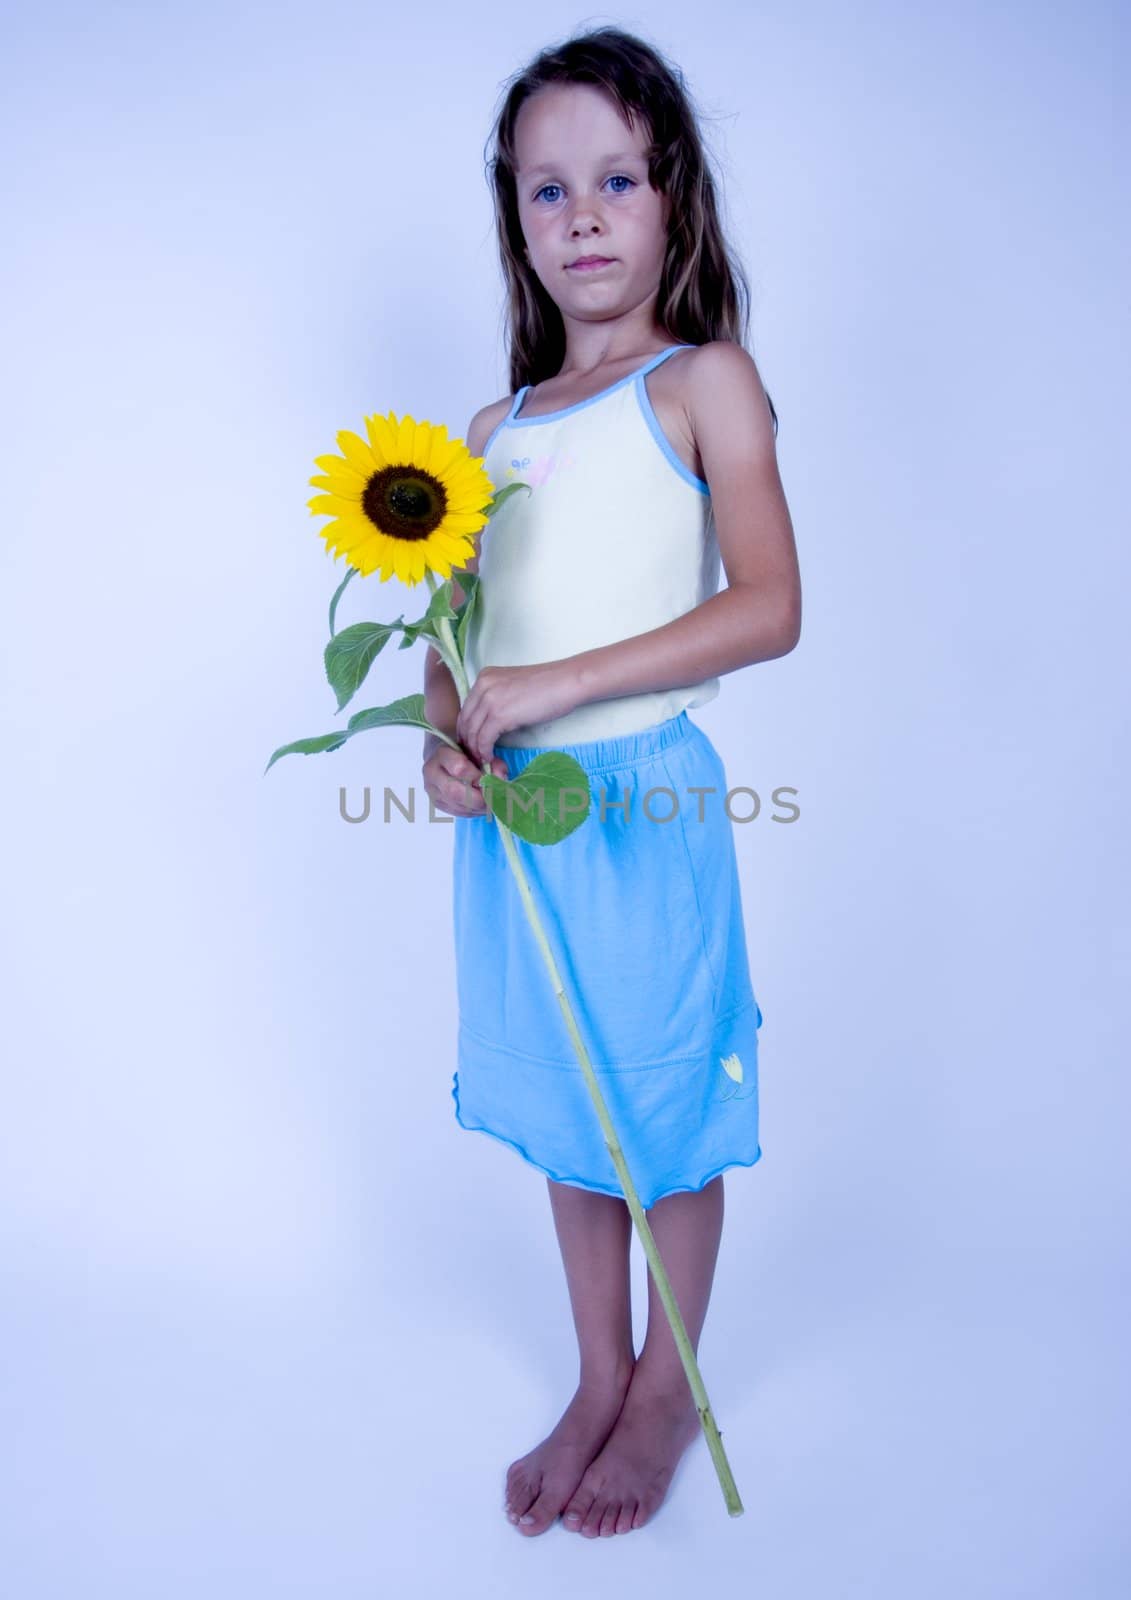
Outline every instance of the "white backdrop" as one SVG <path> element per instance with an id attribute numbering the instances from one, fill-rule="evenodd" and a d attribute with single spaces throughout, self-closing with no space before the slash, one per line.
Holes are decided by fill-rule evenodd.
<path id="1" fill-rule="evenodd" d="M 4 1065 L 0 1145 L 1 1531 L 7 1587 L 19 1600 L 400 1595 L 615 1596 L 637 1581 L 662 1596 L 752 1580 L 764 1597 L 1017 1600 L 1125 1594 L 1131 1565 L 1124 1519 L 1128 1096 L 1120 1034 L 1128 996 L 1126 511 L 1111 468 L 1126 368 L 1126 194 L 1116 193 L 1113 64 L 1125 40 L 1107 7 L 780 4 L 590 15 L 543 4 L 404 7 L 201 4 L 5 10 L 3 613 Z M 720 698 L 698 713 L 737 785 L 797 787 L 800 820 L 737 827 L 753 978 L 761 1006 L 762 1162 L 726 1175 L 727 1221 L 700 1361 L 747 1512 L 728 1520 L 704 1440 L 695 1442 L 656 1520 L 628 1538 L 519 1537 L 501 1513 L 504 1468 L 545 1434 L 573 1391 L 577 1357 L 543 1177 L 496 1142 L 456 1126 L 449 825 L 379 821 L 381 786 L 421 788 L 416 734 L 377 732 L 332 755 L 264 765 L 277 744 L 341 725 L 320 667 L 333 567 L 305 507 L 313 459 L 368 410 L 407 410 L 463 433 L 475 409 L 508 391 L 484 145 L 504 81 L 546 42 L 608 20 L 642 33 L 684 68 L 723 178 L 727 222 L 754 289 L 754 352 L 781 419 L 778 449 L 803 565 L 804 636 L 791 656 L 724 678 Z M 372 580 L 349 590 L 341 618 L 417 616 L 420 594 Z M 422 687 L 420 647 L 380 657 L 359 706 Z M 337 811 L 370 783 L 375 815 L 353 827 Z M 633 1245 L 638 1335 L 643 1333 L 644 1261 Z"/>

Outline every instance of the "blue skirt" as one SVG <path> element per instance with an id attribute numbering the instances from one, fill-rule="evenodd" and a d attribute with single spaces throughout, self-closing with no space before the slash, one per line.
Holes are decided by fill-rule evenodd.
<path id="1" fill-rule="evenodd" d="M 585 822 L 557 845 L 536 846 L 511 835 L 640 1201 L 646 1209 L 665 1194 L 700 1189 L 727 1167 L 753 1165 L 761 1155 L 758 1134 L 758 1029 L 762 1020 L 750 976 L 732 823 L 724 806 L 728 785 L 722 760 L 706 733 L 684 713 L 630 734 L 561 746 L 589 774 L 592 804 Z M 499 838 L 500 823 L 487 815 L 454 818 L 453 902 L 459 1017 L 457 1061 L 452 1090 L 458 1124 L 501 1140 L 549 1178 L 616 1197 L 624 1195 L 546 964 Z M 498 745 L 511 779 L 543 748 Z"/>

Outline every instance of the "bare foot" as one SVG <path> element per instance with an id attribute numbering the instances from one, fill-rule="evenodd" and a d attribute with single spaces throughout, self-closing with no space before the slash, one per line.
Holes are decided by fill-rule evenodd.
<path id="1" fill-rule="evenodd" d="M 563 1511 L 563 1527 L 590 1537 L 630 1532 L 644 1525 L 662 1502 L 683 1452 L 702 1429 L 690 1390 L 681 1372 L 678 1383 L 662 1388 L 632 1381 L 615 1425 L 602 1449 L 592 1460 Z"/>
<path id="2" fill-rule="evenodd" d="M 542 1442 L 507 1468 L 505 1506 L 507 1517 L 523 1535 L 541 1534 L 555 1521 L 615 1423 L 631 1379 L 632 1367 L 602 1382 L 581 1383 L 556 1426 Z"/>

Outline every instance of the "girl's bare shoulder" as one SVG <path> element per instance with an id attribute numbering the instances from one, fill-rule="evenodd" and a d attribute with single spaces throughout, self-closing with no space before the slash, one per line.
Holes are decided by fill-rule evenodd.
<path id="1" fill-rule="evenodd" d="M 771 421 L 768 402 L 756 363 L 744 346 L 730 340 L 716 340 L 678 352 L 647 375 L 646 383 L 653 408 L 679 457 L 694 471 L 703 477 L 702 433 L 717 428 L 720 417 L 727 419 L 729 430 L 764 433 Z"/>
<path id="2" fill-rule="evenodd" d="M 720 392 L 733 392 L 736 372 L 743 362 L 753 364 L 745 349 L 729 341 L 720 340 L 686 348 L 669 357 L 648 373 L 644 381 L 648 398 L 657 421 L 670 446 L 683 465 L 702 480 L 706 475 L 698 435 L 697 421 L 702 427 L 702 407 L 696 405 L 696 396 L 713 387 Z"/>
<path id="3" fill-rule="evenodd" d="M 744 346 L 730 340 L 714 340 L 682 350 L 664 362 L 648 377 L 648 389 L 683 406 L 691 417 L 696 396 L 706 393 L 720 394 L 741 405 L 749 405 L 751 400 L 764 399 L 763 385 L 754 359 Z"/>
<path id="4" fill-rule="evenodd" d="M 486 442 L 496 427 L 509 413 L 514 397 L 509 395 L 485 406 L 475 413 L 468 427 L 465 440 L 472 455 L 480 455 Z"/>

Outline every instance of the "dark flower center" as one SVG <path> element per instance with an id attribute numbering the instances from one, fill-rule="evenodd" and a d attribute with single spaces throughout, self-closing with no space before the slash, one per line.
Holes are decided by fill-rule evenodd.
<path id="1" fill-rule="evenodd" d="M 446 510 L 447 498 L 442 484 L 426 472 L 409 472 L 403 467 L 389 466 L 376 473 L 370 478 L 362 497 L 362 507 L 367 517 L 383 534 L 410 541 L 426 538 L 442 521 Z"/>

